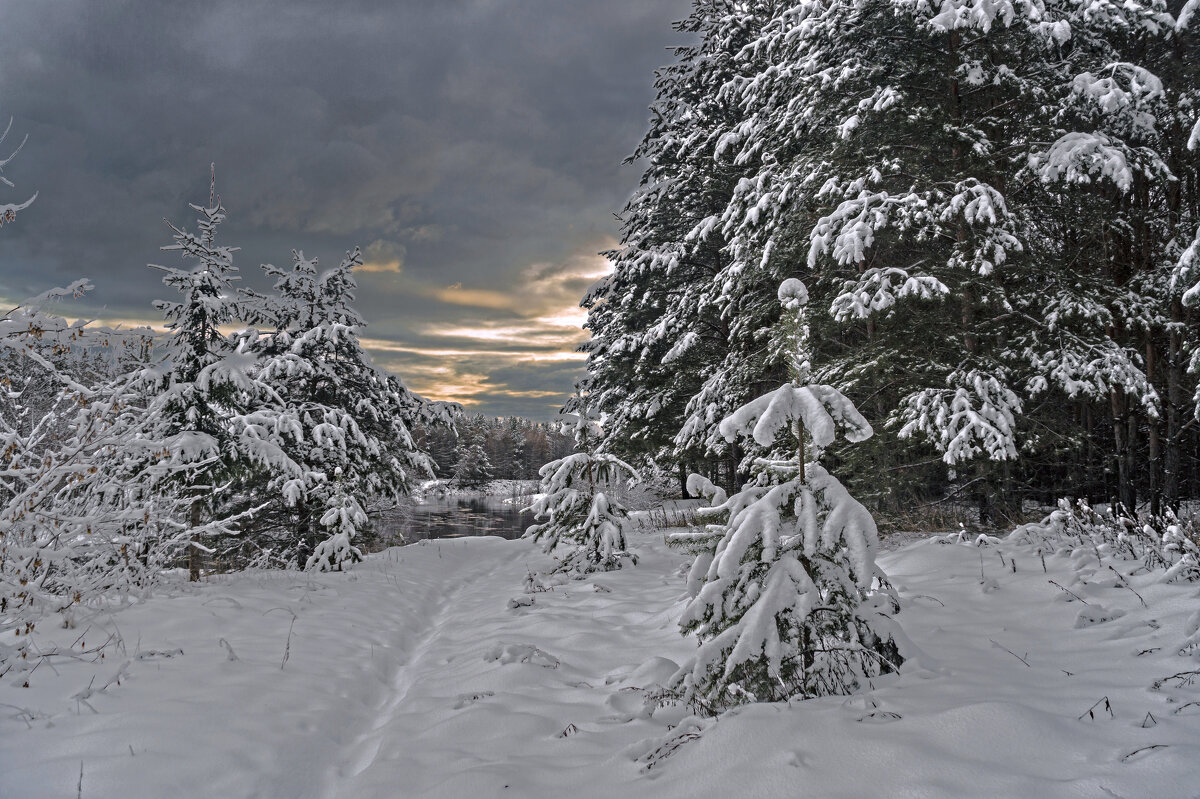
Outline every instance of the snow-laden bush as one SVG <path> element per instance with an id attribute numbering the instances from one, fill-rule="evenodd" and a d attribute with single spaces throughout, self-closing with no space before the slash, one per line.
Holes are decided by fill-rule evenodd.
<path id="1" fill-rule="evenodd" d="M 636 557 L 627 551 L 624 524 L 629 516 L 626 510 L 611 494 L 622 480 L 636 481 L 638 476 L 633 467 L 613 455 L 595 451 L 599 437 L 599 425 L 584 413 L 568 415 L 563 424 L 564 432 L 572 433 L 580 451 L 542 466 L 540 492 L 529 509 L 539 518 L 548 520 L 531 526 L 525 531 L 525 536 L 542 542 L 547 554 L 564 545 L 572 548 L 561 558 L 557 571 L 580 574 L 621 568 L 624 558 L 636 563 Z"/>
<path id="2" fill-rule="evenodd" d="M 0 317 L 0 360 L 4 365 L 0 411 L 0 645 L 0 661 L 11 665 L 26 648 L 29 632 L 55 613 L 69 626 L 81 608 L 105 608 L 144 594 L 199 536 L 225 536 L 243 519 L 235 514 L 195 526 L 184 521 L 191 501 L 162 490 L 194 467 L 197 443 L 193 438 L 160 435 L 147 421 L 147 400 L 136 391 L 136 381 L 82 375 L 71 358 L 73 351 L 103 353 L 120 334 L 78 322 L 72 324 L 48 311 L 50 301 L 88 291 L 90 284 L 84 280 L 25 302 Z"/>
<path id="3" fill-rule="evenodd" d="M 330 537 L 319 543 L 305 564 L 305 570 L 322 571 L 342 571 L 345 565 L 362 560 L 364 555 L 353 543 L 357 530 L 367 524 L 368 517 L 355 497 L 345 491 L 339 478 L 329 504 L 320 520 L 320 525 L 330 531 Z"/>
<path id="4" fill-rule="evenodd" d="M 1165 582 L 1200 582 L 1200 536 L 1192 520 L 1182 520 L 1169 510 L 1165 515 L 1135 519 L 1094 509 L 1084 500 L 1073 501 L 1061 499 L 1056 510 L 1039 522 L 1019 526 L 1008 536 L 1011 541 L 1034 545 L 1040 552 L 1049 553 L 1066 548 L 1087 550 L 1095 554 L 1097 559 L 1110 556 L 1128 560 L 1140 560 L 1146 571 L 1162 570 L 1161 580 Z"/>
<path id="5" fill-rule="evenodd" d="M 845 396 L 831 386 L 801 383 L 807 376 L 806 331 L 801 323 L 794 328 L 793 370 L 798 379 L 745 405 L 721 423 L 720 430 L 728 441 L 750 436 L 760 446 L 783 454 L 756 460 L 757 478 L 718 508 L 729 515 L 714 549 L 698 555 L 687 581 L 694 597 L 682 613 L 681 629 L 699 638 L 699 652 L 672 678 L 684 698 L 708 714 L 745 702 L 782 700 L 851 692 L 873 676 L 895 670 L 902 659 L 893 640 L 897 630 L 891 617 L 899 605 L 876 564 L 877 530 L 870 513 L 817 460 L 839 431 L 852 443 L 870 437 L 871 427 Z M 784 308 L 800 311 L 803 295 L 791 285 Z M 791 435 L 794 447 L 784 453 L 779 440 Z M 714 530 L 692 534 L 693 543 Z M 806 436 L 812 444 L 809 461 L 805 451 Z"/>

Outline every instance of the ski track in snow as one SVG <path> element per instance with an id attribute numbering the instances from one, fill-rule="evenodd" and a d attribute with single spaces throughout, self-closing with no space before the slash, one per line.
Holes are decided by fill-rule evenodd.
<path id="1" fill-rule="evenodd" d="M 404 702 L 415 682 L 419 680 L 424 662 L 446 628 L 452 626 L 459 601 L 467 589 L 505 570 L 511 563 L 511 556 L 480 570 L 471 570 L 466 574 L 455 571 L 445 575 L 445 580 L 431 591 L 432 601 L 425 605 L 436 604 L 437 609 L 430 619 L 423 633 L 408 655 L 405 662 L 398 667 L 381 704 L 367 720 L 369 727 L 348 746 L 333 770 L 328 790 L 323 793 L 330 799 L 357 796 L 356 791 L 347 788 L 348 784 L 374 764 L 386 737 L 399 734 L 387 728 L 402 720 Z M 455 582 L 457 586 L 446 592 L 444 582 Z"/>

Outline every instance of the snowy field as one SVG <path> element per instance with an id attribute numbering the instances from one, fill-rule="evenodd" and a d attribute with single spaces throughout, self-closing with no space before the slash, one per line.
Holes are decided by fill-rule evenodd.
<path id="1" fill-rule="evenodd" d="M 1178 653 L 1197 595 L 1197 586 L 1161 584 L 1156 575 L 1127 576 L 1137 564 L 1113 561 L 1121 576 L 1084 552 L 1041 557 L 1025 546 L 916 542 L 879 559 L 905 600 L 902 625 L 922 654 L 856 696 L 747 707 L 715 721 L 690 718 L 682 706 L 655 707 L 656 687 L 693 646 L 678 634 L 685 556 L 664 546 L 659 532 L 632 535 L 640 565 L 526 594 L 525 576 L 550 564 L 531 542 L 483 538 L 421 543 L 384 551 L 342 574 L 243 573 L 176 590 L 89 626 L 44 631 L 41 644 L 88 652 L 115 634 L 102 659 L 58 657 L 0 679 L 0 797 L 77 797 L 657 797 L 1111 797 L 1168 799 L 1200 796 L 1200 691 L 1186 678 L 1156 682 L 1198 666 Z"/>

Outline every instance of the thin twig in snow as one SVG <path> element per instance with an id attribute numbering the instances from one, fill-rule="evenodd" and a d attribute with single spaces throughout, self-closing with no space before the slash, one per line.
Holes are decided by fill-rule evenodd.
<path id="1" fill-rule="evenodd" d="M 1085 605 L 1089 604 L 1081 597 L 1053 580 L 1049 580 L 1048 582 L 1076 599 Z"/>
<path id="2" fill-rule="evenodd" d="M 1095 719 L 1095 710 L 1101 703 L 1105 704 L 1103 710 L 1109 712 L 1110 718 L 1115 719 L 1115 714 L 1112 708 L 1108 696 L 1105 696 L 1096 702 L 1086 711 L 1077 718 L 1081 720 L 1086 716 L 1093 720 Z"/>
<path id="3" fill-rule="evenodd" d="M 1111 564 L 1107 567 L 1117 576 L 1121 586 L 1131 591 L 1139 600 L 1144 608 L 1148 607 L 1147 603 L 1141 595 L 1133 589 L 1131 585 L 1127 581 L 1124 576 L 1119 573 Z"/>
<path id="4" fill-rule="evenodd" d="M 294 615 L 289 625 L 289 629 L 283 657 L 281 664 L 281 669 L 282 671 L 290 656 L 290 643 L 293 629 L 296 618 Z"/>
<path id="5" fill-rule="evenodd" d="M 1031 667 L 1030 663 L 1026 659 L 1026 658 L 1016 654 L 1016 653 L 1001 645 L 997 642 L 991 639 L 989 639 L 993 646 L 1009 653 L 1019 660 L 1028 667 Z"/>
<path id="6" fill-rule="evenodd" d="M 1163 748 L 1167 748 L 1167 745 L 1163 744 L 1154 744 L 1139 748 L 1125 755 L 1121 759 L 1122 762 L 1126 762 L 1133 757 L 1141 752 L 1150 751 Z"/>

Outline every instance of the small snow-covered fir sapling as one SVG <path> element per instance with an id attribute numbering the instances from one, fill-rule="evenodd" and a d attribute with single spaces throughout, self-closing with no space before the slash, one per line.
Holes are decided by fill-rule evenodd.
<path id="1" fill-rule="evenodd" d="M 872 677 L 895 670 L 902 659 L 895 641 L 900 631 L 891 617 L 899 605 L 875 559 L 878 541 L 874 518 L 818 461 L 839 431 L 852 443 L 871 437 L 873 430 L 850 401 L 835 387 L 808 383 L 810 359 L 802 313 L 808 296 L 802 282 L 791 278 L 782 284 L 778 295 L 788 313 L 783 324 L 793 381 L 739 408 L 719 425 L 726 440 L 749 435 L 772 456 L 756 460 L 756 478 L 721 506 L 730 515 L 714 551 L 699 556 L 688 581 L 695 594 L 681 617 L 682 632 L 696 634 L 700 645 L 696 654 L 673 677 L 685 700 L 710 713 L 748 702 L 785 700 L 851 692 Z"/>
<path id="2" fill-rule="evenodd" d="M 357 530 L 368 522 L 367 516 L 356 498 L 345 490 L 341 477 L 341 468 L 336 468 L 335 489 L 331 495 L 325 511 L 320 520 L 321 525 L 330 531 L 330 537 L 319 543 L 305 564 L 305 570 L 326 571 L 342 571 L 345 564 L 363 560 L 363 554 L 353 543 Z"/>
<path id="3" fill-rule="evenodd" d="M 601 425 L 588 417 L 585 406 L 576 414 L 566 414 L 562 432 L 573 436 L 578 451 L 561 459 L 545 464 L 539 471 L 541 478 L 540 493 L 530 508 L 537 518 L 548 521 L 532 525 L 525 531 L 525 536 L 543 542 L 547 554 L 561 545 L 572 547 L 555 570 L 580 574 L 618 569 L 626 558 L 636 564 L 636 556 L 628 552 L 623 525 L 628 516 L 627 511 L 609 492 L 623 477 L 633 482 L 639 479 L 635 469 L 614 455 L 597 451 L 601 437 Z"/>

